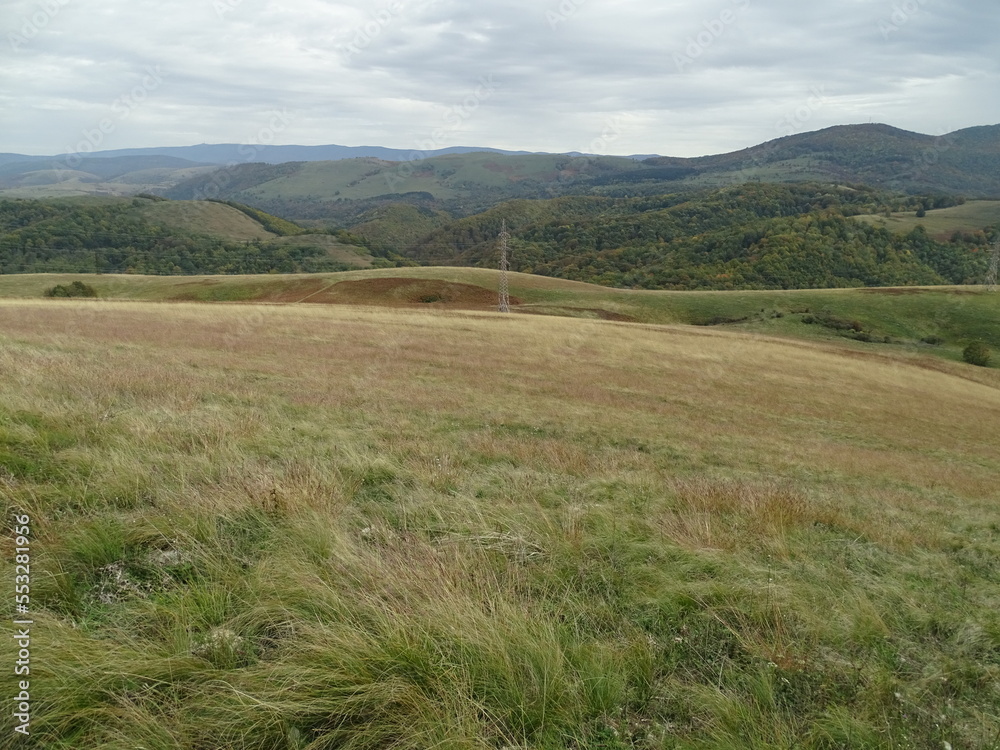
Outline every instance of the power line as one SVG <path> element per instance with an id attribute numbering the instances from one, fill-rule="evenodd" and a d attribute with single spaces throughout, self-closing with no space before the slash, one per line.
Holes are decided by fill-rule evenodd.
<path id="1" fill-rule="evenodd" d="M 506 220 L 504 219 L 499 237 L 500 249 L 500 261 L 499 266 L 500 272 L 499 291 L 498 310 L 502 313 L 510 313 L 509 296 L 509 281 L 508 277 L 509 267 L 508 249 L 509 235 L 506 226 Z"/>

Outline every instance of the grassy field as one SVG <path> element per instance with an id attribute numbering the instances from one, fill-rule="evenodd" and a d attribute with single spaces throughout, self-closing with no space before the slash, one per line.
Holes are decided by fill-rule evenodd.
<path id="1" fill-rule="evenodd" d="M 341 305 L 223 305 L 21 298 L 0 300 L 0 498 L 6 518 L 31 517 L 31 732 L 39 748 L 157 749 L 601 748 L 990 748 L 1000 743 L 1000 544 L 996 480 L 1000 473 L 1000 380 L 998 372 L 897 351 L 708 328 L 406 307 L 378 309 Z M 520 277 L 511 291 L 535 299 L 605 299 L 595 290 Z M 179 279 L 98 279 L 123 293 L 167 300 Z M 5 574 L 13 582 L 14 536 L 0 541 Z M 912 305 L 923 295 L 858 298 Z M 0 663 L 13 665 L 17 646 L 4 638 Z"/>
<path id="2" fill-rule="evenodd" d="M 921 359 L 938 358 L 960 361 L 962 348 L 977 338 L 1000 351 L 1000 294 L 991 294 L 981 287 L 926 287 L 922 288 L 727 292 L 670 292 L 622 290 L 525 274 L 511 274 L 510 286 L 517 313 L 618 320 L 625 322 L 708 325 L 728 330 L 837 343 L 867 351 L 878 351 Z M 41 297 L 47 288 L 81 279 L 95 287 L 104 299 L 163 301 L 229 301 L 269 303 L 337 303 L 432 309 L 463 309 L 484 311 L 494 310 L 498 273 L 487 269 L 433 267 L 365 270 L 334 274 L 307 275 L 146 277 L 131 275 L 0 275 L 0 297 Z M 345 260 L 361 265 L 370 261 L 343 248 Z M 305 235 L 288 241 L 312 241 L 315 236 Z"/>
<path id="3" fill-rule="evenodd" d="M 242 241 L 274 239 L 277 235 L 265 229 L 259 222 L 234 208 L 220 203 L 205 201 L 148 201 L 138 213 L 146 220 L 167 225 L 188 232 L 192 231 L 219 237 L 229 240 Z"/>
<path id="4" fill-rule="evenodd" d="M 853 218 L 877 226 L 882 226 L 899 233 L 907 233 L 919 225 L 923 225 L 932 236 L 948 238 L 956 231 L 970 232 L 979 231 L 1000 223 L 1000 201 L 968 201 L 962 205 L 953 207 L 928 211 L 924 217 L 917 217 L 915 212 L 894 213 L 889 217 L 878 215 L 862 215 Z"/>

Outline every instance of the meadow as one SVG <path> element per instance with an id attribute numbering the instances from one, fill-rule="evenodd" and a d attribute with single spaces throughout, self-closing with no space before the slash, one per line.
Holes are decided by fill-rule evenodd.
<path id="1" fill-rule="evenodd" d="M 924 226 L 931 235 L 945 238 L 949 237 L 955 232 L 973 232 L 987 228 L 997 223 L 1000 218 L 1000 202 L 994 201 L 979 200 L 966 202 L 961 205 L 929 211 L 922 217 L 918 217 L 916 212 L 896 212 L 886 216 L 876 214 L 855 216 L 855 220 L 878 226 L 885 227 L 897 233 L 906 233 L 918 226 Z"/>
<path id="2" fill-rule="evenodd" d="M 511 273 L 510 287 L 515 313 L 656 324 L 684 324 L 830 343 L 919 360 L 928 365 L 939 358 L 959 362 L 964 346 L 977 339 L 1000 351 L 999 296 L 977 286 L 741 291 L 668 292 L 619 289 L 529 274 Z M 146 276 L 134 274 L 0 274 L 0 297 L 38 298 L 55 285 L 81 280 L 94 288 L 103 301 L 201 302 L 347 304 L 431 310 L 465 310 L 487 312 L 496 308 L 497 271 L 487 269 L 444 267 L 411 267 L 361 270 L 329 274 L 286 274 L 203 276 Z M 842 329 L 821 322 L 843 323 Z M 365 259 L 355 255 L 354 263 L 365 263 Z M 811 319 L 821 324 L 803 324 Z"/>
<path id="3" fill-rule="evenodd" d="M 102 278 L 103 292 L 144 290 L 147 300 L 39 300 L 38 278 L 20 278 L 22 298 L 0 299 L 0 496 L 5 516 L 31 517 L 32 735 L 38 747 L 122 749 L 545 748 L 989 748 L 1000 743 L 1000 543 L 996 480 L 1000 473 L 1000 377 L 945 357 L 831 338 L 795 339 L 768 330 L 493 313 L 432 304 L 378 308 L 349 305 L 164 303 L 175 280 Z M 511 293 L 565 307 L 572 289 L 519 278 Z M 14 540 L 2 540 L 3 572 L 13 581 Z M 669 311 L 680 302 L 637 302 L 626 311 Z M 857 298 L 915 306 L 922 294 Z M 0 664 L 13 664 L 17 648 L 8 637 L 0 647 Z M 611 297 L 594 304 L 577 294 L 578 309 L 610 309 Z M 12 741 L 8 717 L 0 746 L 24 746 Z"/>

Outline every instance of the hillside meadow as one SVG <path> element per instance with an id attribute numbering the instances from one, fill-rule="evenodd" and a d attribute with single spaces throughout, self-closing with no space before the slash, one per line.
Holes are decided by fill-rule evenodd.
<path id="1" fill-rule="evenodd" d="M 380 749 L 385 748 L 988 748 L 1000 742 L 1000 551 L 996 480 L 1000 472 L 1000 381 L 995 370 L 838 340 L 793 340 L 750 331 L 423 307 L 21 299 L 0 299 L 0 496 L 5 514 L 31 517 L 32 736 L 42 748 Z M 13 539 L 1 542 L 5 573 L 13 577 Z M 13 664 L 16 645 L 3 639 L 0 660 Z"/>
<path id="2" fill-rule="evenodd" d="M 862 350 L 914 358 L 929 366 L 938 359 L 960 362 L 963 347 L 977 339 L 1000 352 L 1000 296 L 980 286 L 862 288 L 848 289 L 708 292 L 669 292 L 620 289 L 514 272 L 509 277 L 514 312 L 520 314 L 560 316 L 659 324 L 685 324 L 832 343 Z M 96 305 L 120 300 L 225 302 L 271 304 L 347 304 L 423 310 L 465 310 L 487 312 L 495 309 L 499 275 L 495 270 L 445 267 L 363 269 L 329 274 L 278 274 L 207 276 L 146 276 L 135 274 L 0 274 L 0 297 L 39 298 L 55 285 L 82 281 L 93 287 L 101 299 Z"/>

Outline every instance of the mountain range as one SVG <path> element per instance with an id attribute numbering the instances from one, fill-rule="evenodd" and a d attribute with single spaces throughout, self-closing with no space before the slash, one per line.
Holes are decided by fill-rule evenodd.
<path id="1" fill-rule="evenodd" d="M 617 157 L 576 154 L 537 154 L 476 147 L 460 147 L 423 151 L 373 147 L 228 144 L 114 150 L 82 155 L 33 156 L 0 153 L 0 193 L 14 198 L 93 194 L 126 195 L 149 192 L 179 197 L 219 197 L 292 210 L 291 217 L 342 219 L 345 201 L 393 200 L 406 193 L 424 194 L 407 200 L 425 200 L 429 196 L 451 212 L 469 213 L 504 199 L 574 194 L 619 195 L 654 194 L 683 187 L 717 187 L 746 181 L 859 183 L 909 194 L 959 194 L 975 198 L 1000 197 L 1000 125 L 969 128 L 937 137 L 877 124 L 841 126 L 792 135 L 732 153 L 691 158 L 660 156 Z"/>

